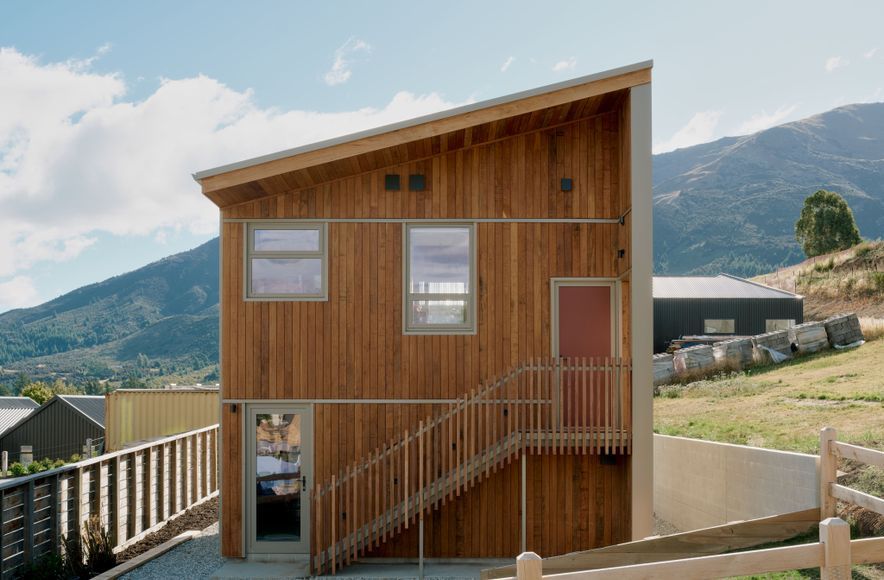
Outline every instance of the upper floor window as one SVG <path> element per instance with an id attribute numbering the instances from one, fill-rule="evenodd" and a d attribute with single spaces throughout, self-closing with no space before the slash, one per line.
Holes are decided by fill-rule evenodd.
<path id="1" fill-rule="evenodd" d="M 475 329 L 475 229 L 473 224 L 450 224 L 414 225 L 408 224 L 405 229 L 405 329 L 406 333 L 459 334 L 473 333 Z"/>
<path id="2" fill-rule="evenodd" d="M 304 223 L 249 223 L 247 230 L 246 263 L 246 298 L 258 300 L 327 300 L 327 274 L 326 229 L 325 224 Z"/>

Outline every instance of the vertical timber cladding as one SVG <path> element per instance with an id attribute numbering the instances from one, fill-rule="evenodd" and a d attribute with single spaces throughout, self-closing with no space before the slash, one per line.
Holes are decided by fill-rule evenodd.
<path id="1" fill-rule="evenodd" d="M 222 374 L 225 399 L 452 399 L 531 357 L 550 356 L 550 277 L 617 277 L 628 272 L 628 254 L 620 259 L 624 224 L 478 222 L 476 229 L 477 259 L 477 332 L 473 335 L 402 335 L 402 223 L 336 222 L 328 224 L 328 302 L 255 302 L 243 300 L 244 223 L 235 220 L 223 222 Z M 628 205 L 628 191 L 621 179 L 622 115 L 616 110 L 558 127 L 522 135 L 223 209 L 223 219 L 397 219 L 550 218 L 555 219 L 620 218 Z M 529 458 L 528 545 L 547 555 L 629 539 L 628 461 L 596 470 L 598 457 L 533 457 Z M 519 467 L 515 463 L 434 515 L 427 541 L 427 556 L 512 556 L 518 552 Z M 315 481 L 324 481 L 346 464 L 435 413 L 437 405 L 389 404 L 315 404 Z M 236 415 L 225 405 L 225 461 L 224 524 L 239 531 L 243 522 L 240 453 L 242 405 Z M 384 191 L 384 174 L 426 174 L 427 188 L 422 192 Z M 587 517 L 576 532 L 558 518 L 548 518 L 551 509 L 568 505 Z M 484 530 L 499 530 L 493 542 L 473 544 L 466 536 Z M 242 541 L 224 531 L 225 554 L 236 555 Z M 573 178 L 574 191 L 559 191 L 559 180 Z M 496 519 L 505 510 L 514 523 L 504 529 Z M 550 519 L 561 523 L 548 531 Z"/>

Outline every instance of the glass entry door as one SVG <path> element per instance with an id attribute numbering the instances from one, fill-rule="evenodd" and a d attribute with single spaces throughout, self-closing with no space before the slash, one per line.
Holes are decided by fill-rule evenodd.
<path id="1" fill-rule="evenodd" d="M 307 407 L 253 405 L 249 407 L 247 419 L 248 456 L 247 487 L 249 494 L 247 506 L 249 551 L 255 553 L 291 554 L 309 552 L 310 522 L 310 487 L 312 483 L 312 424 L 310 411 Z"/>

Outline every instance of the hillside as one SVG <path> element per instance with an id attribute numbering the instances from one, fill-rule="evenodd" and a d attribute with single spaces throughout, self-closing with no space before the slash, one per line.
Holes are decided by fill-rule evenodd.
<path id="1" fill-rule="evenodd" d="M 869 239 L 884 237 L 884 103 L 850 105 L 743 137 L 733 137 L 654 156 L 654 246 L 655 274 L 714 274 L 722 271 L 738 275 L 752 276 L 798 262 L 804 257 L 794 238 L 794 225 L 805 197 L 819 189 L 829 189 L 842 193 L 852 208 L 862 235 Z"/>
<path id="2" fill-rule="evenodd" d="M 864 243 L 844 251 L 812 258 L 790 267 L 783 268 L 771 273 L 759 276 L 753 279 L 764 284 L 804 295 L 805 320 L 822 319 L 841 312 L 855 312 L 862 317 L 884 319 L 884 241 L 873 241 Z"/>
<path id="3" fill-rule="evenodd" d="M 0 315 L 0 364 L 6 376 L 21 371 L 34 375 L 54 373 L 76 377 L 107 378 L 140 368 L 146 373 L 164 373 L 207 366 L 217 362 L 218 318 L 218 240 L 214 239 L 192 250 L 168 257 L 131 272 L 81 288 L 36 307 L 11 311 Z"/>

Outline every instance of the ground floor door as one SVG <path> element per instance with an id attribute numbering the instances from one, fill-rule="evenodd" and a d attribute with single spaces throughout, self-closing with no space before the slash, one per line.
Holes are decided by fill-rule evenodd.
<path id="1" fill-rule="evenodd" d="M 249 553 L 290 554 L 309 553 L 310 523 L 310 486 L 312 482 L 312 415 L 309 407 L 302 406 L 258 404 L 247 406 L 246 452 L 247 502 L 245 512 L 247 519 L 247 544 Z"/>
<path id="2" fill-rule="evenodd" d="M 575 278 L 552 280 L 553 328 L 553 354 L 563 361 L 563 369 L 558 375 L 557 395 L 561 410 L 560 419 L 564 425 L 582 424 L 584 420 L 577 417 L 577 404 L 584 405 L 587 399 L 594 401 L 598 405 L 604 392 L 604 371 L 595 372 L 588 382 L 583 374 L 567 370 L 583 364 L 584 357 L 596 367 L 600 367 L 604 357 L 618 356 L 617 341 L 617 281 Z"/>

